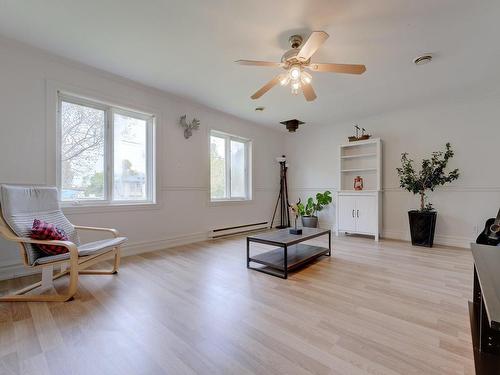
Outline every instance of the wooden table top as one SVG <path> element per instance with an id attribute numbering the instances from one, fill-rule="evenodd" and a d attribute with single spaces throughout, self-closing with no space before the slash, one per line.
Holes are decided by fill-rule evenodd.
<path id="1" fill-rule="evenodd" d="M 323 235 L 330 233 L 330 229 L 310 228 L 302 228 L 303 233 L 299 235 L 292 234 L 288 233 L 290 228 L 288 228 L 262 233 L 258 233 L 247 237 L 250 241 L 273 244 L 278 245 L 292 245 Z"/>

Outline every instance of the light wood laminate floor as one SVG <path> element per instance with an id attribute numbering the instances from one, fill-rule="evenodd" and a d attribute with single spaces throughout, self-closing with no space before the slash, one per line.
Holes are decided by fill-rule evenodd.
<path id="1" fill-rule="evenodd" d="M 411 246 L 403 242 L 383 241 L 379 243 L 363 238 L 333 238 L 332 258 L 323 257 L 317 262 L 284 280 L 246 269 L 244 236 L 200 243 L 123 258 L 119 276 L 81 276 L 79 290 L 74 301 L 63 303 L 0 303 L 0 374 L 307 374 L 474 374 L 473 358 L 466 301 L 471 298 L 472 262 L 470 251 L 437 246 L 431 249 Z M 30 282 L 32 277 L 0 283 L 0 294 Z M 62 288 L 67 280 L 56 281 L 56 288 Z"/>

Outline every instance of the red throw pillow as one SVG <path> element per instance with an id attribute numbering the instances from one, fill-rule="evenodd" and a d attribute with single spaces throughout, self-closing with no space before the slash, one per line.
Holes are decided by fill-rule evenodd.
<path id="1" fill-rule="evenodd" d="M 54 225 L 41 220 L 35 219 L 31 230 L 30 237 L 34 239 L 43 240 L 62 240 L 67 241 L 68 237 L 64 231 Z M 68 252 L 68 249 L 62 246 L 41 244 L 37 244 L 38 248 L 42 251 L 48 255 L 54 255 L 66 253 Z"/>

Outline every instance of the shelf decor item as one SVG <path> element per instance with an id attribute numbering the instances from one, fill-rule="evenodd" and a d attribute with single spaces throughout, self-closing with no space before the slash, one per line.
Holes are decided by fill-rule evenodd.
<path id="1" fill-rule="evenodd" d="M 298 207 L 301 203 L 300 197 L 297 203 L 293 205 L 289 205 L 290 208 L 294 217 L 294 228 L 291 228 L 289 231 L 290 234 L 298 235 L 302 234 L 302 229 L 298 229 L 297 226 L 297 222 L 299 215 L 299 209 Z"/>
<path id="2" fill-rule="evenodd" d="M 366 140 L 370 139 L 372 136 L 368 134 L 366 134 L 366 129 L 364 128 L 360 128 L 356 123 L 354 126 L 355 131 L 355 135 L 351 136 L 348 137 L 349 142 L 353 142 L 357 141 Z M 361 130 L 361 135 L 359 135 L 359 131 Z"/>
<path id="3" fill-rule="evenodd" d="M 359 191 L 363 190 L 363 178 L 359 175 L 355 177 L 354 182 L 354 190 Z"/>
<path id="4" fill-rule="evenodd" d="M 313 197 L 308 198 L 305 205 L 299 202 L 297 205 L 299 215 L 301 216 L 302 222 L 303 227 L 316 228 L 318 227 L 318 217 L 316 216 L 317 212 L 321 211 L 325 206 L 329 205 L 332 201 L 331 191 L 326 191 L 323 193 L 316 193 L 316 203 Z"/>
<path id="5" fill-rule="evenodd" d="M 412 244 L 420 246 L 432 247 L 437 216 L 437 212 L 429 201 L 426 205 L 426 196 L 428 191 L 433 191 L 438 186 L 446 184 L 458 179 L 459 175 L 459 170 L 455 169 L 447 173 L 445 172 L 448 162 L 454 155 L 450 143 L 446 143 L 444 151 L 433 152 L 430 158 L 422 160 L 421 169 L 418 173 L 413 166 L 414 161 L 408 157 L 408 153 L 402 153 L 401 158 L 402 167 L 396 169 L 400 180 L 400 187 L 414 194 L 420 194 L 420 210 L 412 210 L 408 212 Z"/>

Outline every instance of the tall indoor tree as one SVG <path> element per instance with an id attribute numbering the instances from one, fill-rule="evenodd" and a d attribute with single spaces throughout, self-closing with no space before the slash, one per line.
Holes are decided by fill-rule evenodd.
<path id="1" fill-rule="evenodd" d="M 409 211 L 410 226 L 412 241 L 414 245 L 432 246 L 433 242 L 437 213 L 430 202 L 426 203 L 426 199 L 428 191 L 434 191 L 436 187 L 449 183 L 457 179 L 460 175 L 458 169 L 454 169 L 449 172 L 445 172 L 449 161 L 454 156 L 454 152 L 451 147 L 451 143 L 446 143 L 444 151 L 437 151 L 432 153 L 430 158 L 422 160 L 420 171 L 416 171 L 414 165 L 414 161 L 408 157 L 408 153 L 401 154 L 401 167 L 396 169 L 400 180 L 400 187 L 414 194 L 420 195 L 420 210 L 415 210 Z"/>
<path id="2" fill-rule="evenodd" d="M 414 166 L 414 161 L 408 157 L 408 153 L 403 153 L 401 157 L 402 166 L 396 169 L 400 180 L 400 187 L 412 193 L 420 195 L 420 211 L 432 210 L 432 203 L 425 204 L 427 191 L 434 191 L 436 187 L 456 180 L 459 176 L 459 170 L 455 169 L 446 174 L 445 170 L 449 160 L 454 156 L 454 152 L 451 147 L 451 143 L 446 143 L 445 147 L 445 151 L 432 152 L 431 158 L 422 160 L 421 168 L 420 172 L 416 172 Z"/>

